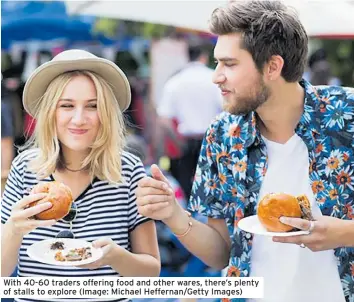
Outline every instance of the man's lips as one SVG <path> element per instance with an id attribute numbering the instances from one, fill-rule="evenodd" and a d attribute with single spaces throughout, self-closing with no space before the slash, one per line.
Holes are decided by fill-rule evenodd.
<path id="1" fill-rule="evenodd" d="M 221 93 L 222 95 L 226 95 L 232 91 L 221 89 Z"/>
<path id="2" fill-rule="evenodd" d="M 69 133 L 70 132 L 73 134 L 84 134 L 89 130 L 83 129 L 69 129 Z"/>

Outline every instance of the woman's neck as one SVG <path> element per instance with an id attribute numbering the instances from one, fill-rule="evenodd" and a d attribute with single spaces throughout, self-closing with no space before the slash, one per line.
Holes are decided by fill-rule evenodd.
<path id="1" fill-rule="evenodd" d="M 77 172 L 81 171 L 85 169 L 85 167 L 82 167 L 82 163 L 87 156 L 89 152 L 80 152 L 71 150 L 64 147 L 61 150 L 61 160 L 60 158 L 62 168 L 68 171 L 73 172 Z"/>

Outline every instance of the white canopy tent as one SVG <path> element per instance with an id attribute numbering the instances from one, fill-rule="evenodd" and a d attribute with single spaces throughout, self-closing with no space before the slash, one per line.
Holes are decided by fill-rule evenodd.
<path id="1" fill-rule="evenodd" d="M 208 1 L 141 1 L 81 1 L 73 1 L 67 0 L 66 5 L 69 14 L 90 15 L 126 20 L 139 21 L 174 26 L 203 31 L 208 31 L 208 21 L 213 10 L 218 7 L 226 4 L 227 1 L 214 0 Z M 354 37 L 354 1 L 336 0 L 309 1 L 303 0 L 285 0 L 285 2 L 294 7 L 299 14 L 299 16 L 305 27 L 309 36 L 333 36 Z"/>

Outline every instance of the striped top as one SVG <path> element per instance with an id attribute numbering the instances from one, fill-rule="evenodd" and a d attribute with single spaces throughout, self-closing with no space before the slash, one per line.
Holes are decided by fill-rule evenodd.
<path id="1" fill-rule="evenodd" d="M 122 159 L 122 174 L 126 182 L 117 186 L 110 184 L 106 181 L 95 179 L 75 201 L 79 213 L 73 222 L 72 230 L 76 238 L 91 242 L 102 237 L 109 237 L 119 245 L 127 250 L 131 250 L 129 234 L 136 227 L 149 219 L 140 215 L 137 210 L 135 191 L 139 180 L 146 175 L 143 165 L 139 158 L 127 152 L 123 152 Z M 29 246 L 36 242 L 55 237 L 61 230 L 69 230 L 70 224 L 60 219 L 53 227 L 40 227 L 25 235 L 19 252 L 18 273 L 20 277 L 40 276 L 61 277 L 87 277 L 120 276 L 117 272 L 108 266 L 93 270 L 84 269 L 75 267 L 53 266 L 37 262 L 28 257 L 26 251 Z M 39 182 L 34 173 L 28 170 L 28 162 L 38 154 L 38 150 L 27 150 L 18 155 L 13 162 L 3 196 L 1 211 L 1 218 L 3 225 L 10 216 L 12 205 L 28 194 L 32 187 Z M 53 175 L 41 181 L 54 181 Z M 40 300 L 18 299 L 14 301 L 38 301 Z M 101 300 L 81 299 L 81 301 L 103 301 Z M 107 301 L 124 301 L 124 299 L 116 300 L 106 300 Z M 65 301 L 60 299 L 50 301 Z M 73 299 L 66 300 L 73 301 Z"/>

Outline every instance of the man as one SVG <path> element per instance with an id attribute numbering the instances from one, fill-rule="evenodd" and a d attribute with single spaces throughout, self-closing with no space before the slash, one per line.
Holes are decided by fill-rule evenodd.
<path id="1" fill-rule="evenodd" d="M 321 48 L 312 53 L 309 57 L 308 62 L 309 71 L 304 73 L 304 78 L 310 81 L 312 85 L 332 85 L 341 86 L 341 81 L 337 77 L 333 76 L 331 71 L 331 67 L 328 61 L 328 57 L 325 49 Z"/>
<path id="2" fill-rule="evenodd" d="M 172 129 L 175 122 L 177 125 L 177 132 L 184 142 L 182 146 L 181 154 L 175 158 L 171 158 L 171 173 L 178 181 L 182 187 L 186 198 L 189 198 L 192 186 L 193 179 L 201 145 L 204 134 L 210 123 L 222 110 L 222 98 L 216 85 L 212 83 L 212 77 L 213 71 L 206 66 L 209 60 L 209 55 L 206 48 L 201 45 L 190 45 L 188 50 L 189 62 L 186 66 L 169 79 L 165 85 L 163 90 L 162 99 L 157 109 L 161 122 L 168 128 Z"/>
<path id="3" fill-rule="evenodd" d="M 223 114 L 213 122 L 206 133 L 201 150 L 189 205 L 190 211 L 198 211 L 208 216 L 208 225 L 199 223 L 189 217 L 176 203 L 164 177 L 157 167 L 153 165 L 153 178 L 142 179 L 137 190 L 139 210 L 142 214 L 165 222 L 188 249 L 212 267 L 223 268 L 228 265 L 228 276 L 264 276 L 265 287 L 264 302 L 331 302 L 354 301 L 354 144 L 354 94 L 341 87 L 316 87 L 301 79 L 306 63 L 308 39 L 304 29 L 295 13 L 278 1 L 239 1 L 214 11 L 211 18 L 211 31 L 219 36 L 214 52 L 217 63 L 213 79 L 219 86 L 224 99 L 224 108 L 228 113 Z M 305 194 L 309 197 L 315 222 L 309 235 L 269 238 L 244 232 L 237 227 L 238 221 L 246 216 L 255 215 L 258 201 L 268 192 L 286 192 L 294 195 Z M 304 230 L 310 230 L 310 221 L 283 217 L 282 222 Z"/>

